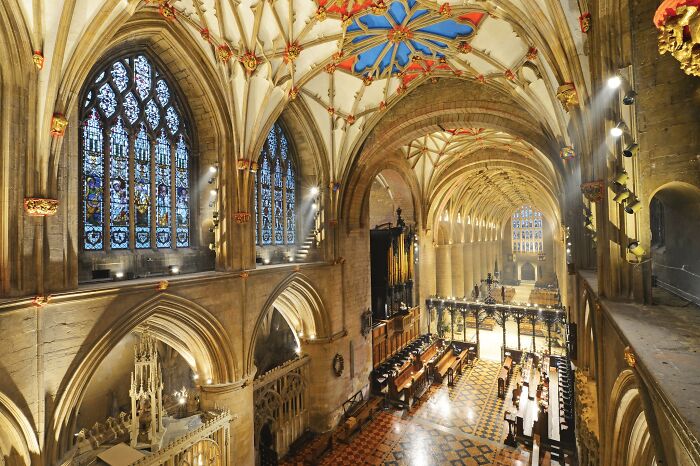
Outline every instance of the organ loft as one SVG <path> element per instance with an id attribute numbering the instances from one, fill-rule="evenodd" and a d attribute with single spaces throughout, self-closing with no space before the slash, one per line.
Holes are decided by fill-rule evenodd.
<path id="1" fill-rule="evenodd" d="M 700 6 L 697 0 L 292 0 L 232 2 L 213 0 L 2 0 L 0 10 L 0 466 L 520 465 L 555 466 L 683 466 L 700 464 L 700 358 L 700 242 Z"/>

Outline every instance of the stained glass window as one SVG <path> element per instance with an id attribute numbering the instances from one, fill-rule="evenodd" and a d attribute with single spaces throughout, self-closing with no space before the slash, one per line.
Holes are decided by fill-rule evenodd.
<path id="1" fill-rule="evenodd" d="M 514 253 L 531 253 L 536 254 L 543 252 L 543 220 L 542 213 L 536 209 L 528 206 L 524 206 L 516 211 L 512 217 L 512 229 L 513 233 L 512 240 L 512 249 Z"/>
<path id="2" fill-rule="evenodd" d="M 83 94 L 81 135 L 82 246 L 84 250 L 118 250 L 183 247 L 191 247 L 190 175 L 191 153 L 188 132 L 179 101 L 163 73 L 157 72 L 153 63 L 143 54 L 115 60 L 97 74 Z"/>
<path id="3" fill-rule="evenodd" d="M 268 134 L 263 148 L 260 155 L 258 176 L 255 180 L 254 199 L 254 209 L 257 221 L 256 238 L 256 244 L 262 245 L 283 244 L 295 244 L 297 239 L 296 205 L 297 195 L 297 174 L 293 159 L 290 155 L 288 140 L 280 124 L 275 124 Z"/>

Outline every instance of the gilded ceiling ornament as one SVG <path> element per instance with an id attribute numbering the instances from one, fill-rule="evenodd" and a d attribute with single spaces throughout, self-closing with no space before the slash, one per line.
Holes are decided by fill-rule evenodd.
<path id="1" fill-rule="evenodd" d="M 384 0 L 378 0 L 378 1 L 373 4 L 372 3 L 371 9 L 374 15 L 381 15 L 387 12 L 388 8 Z"/>
<path id="2" fill-rule="evenodd" d="M 565 83 L 560 86 L 559 87 L 556 94 L 557 99 L 559 100 L 564 108 L 567 112 L 579 103 L 577 92 L 574 84 L 569 82 L 570 83 Z"/>
<path id="3" fill-rule="evenodd" d="M 240 170 L 245 170 L 249 168 L 250 166 L 250 161 L 246 159 L 241 159 L 237 161 L 237 169 Z"/>
<path id="4" fill-rule="evenodd" d="M 411 30 L 402 26 L 396 26 L 388 32 L 387 36 L 389 41 L 395 44 L 402 43 L 413 38 L 413 34 Z"/>
<path id="5" fill-rule="evenodd" d="M 155 288 L 159 291 L 164 291 L 168 289 L 169 285 L 169 284 L 168 280 L 161 280 L 160 282 L 159 280 L 157 287 Z"/>
<path id="6" fill-rule="evenodd" d="M 286 47 L 284 53 L 284 61 L 287 63 L 293 62 L 296 60 L 303 49 L 298 43 L 294 42 L 295 43 L 289 43 Z"/>
<path id="7" fill-rule="evenodd" d="M 323 6 L 319 6 L 316 11 L 315 16 L 318 21 L 324 21 L 327 17 L 327 12 L 325 7 Z"/>
<path id="8" fill-rule="evenodd" d="M 240 278 L 245 279 L 249 278 L 250 273 L 246 271 L 239 273 Z"/>
<path id="9" fill-rule="evenodd" d="M 575 151 L 572 146 L 564 146 L 560 151 L 560 158 L 563 160 L 567 160 L 571 159 L 575 157 Z"/>
<path id="10" fill-rule="evenodd" d="M 231 48 L 226 44 L 221 44 L 216 49 L 216 56 L 218 61 L 225 64 L 230 60 L 233 55 Z"/>
<path id="11" fill-rule="evenodd" d="M 56 137 L 61 137 L 65 134 L 65 130 L 68 124 L 68 121 L 63 114 L 59 113 L 55 113 L 52 118 L 51 126 L 50 130 L 50 134 Z"/>
<path id="12" fill-rule="evenodd" d="M 33 61 L 38 70 L 42 70 L 43 68 L 45 59 L 42 52 L 36 49 L 33 53 Z"/>
<path id="13" fill-rule="evenodd" d="M 347 123 L 351 125 L 355 123 L 356 119 L 356 118 L 353 114 L 349 115 L 348 116 L 346 119 Z"/>
<path id="14" fill-rule="evenodd" d="M 591 30 L 592 20 L 590 12 L 584 12 L 579 18 L 579 20 L 580 28 L 583 33 L 587 33 Z"/>
<path id="15" fill-rule="evenodd" d="M 516 77 L 513 71 L 509 69 L 506 69 L 504 73 L 505 78 L 511 81 L 515 81 Z"/>
<path id="16" fill-rule="evenodd" d="M 49 303 L 51 299 L 51 295 L 36 295 L 32 300 L 32 305 L 36 307 L 43 307 L 47 305 Z"/>
<path id="17" fill-rule="evenodd" d="M 332 62 L 326 65 L 324 69 L 326 73 L 331 74 L 332 74 L 336 71 L 337 67 L 336 63 Z"/>
<path id="18" fill-rule="evenodd" d="M 249 75 L 253 73 L 257 68 L 259 61 L 255 54 L 249 51 L 239 57 L 239 62 L 242 63 L 246 71 Z"/>
<path id="19" fill-rule="evenodd" d="M 486 80 L 484 76 L 485 75 L 480 74 L 475 78 L 480 84 L 484 84 Z"/>
<path id="20" fill-rule="evenodd" d="M 402 82 L 397 88 L 396 93 L 399 95 L 401 95 L 405 93 L 407 89 L 407 88 L 406 84 Z"/>
<path id="21" fill-rule="evenodd" d="M 259 166 L 258 162 L 252 161 L 251 162 L 250 167 L 250 171 L 254 173 L 258 171 L 259 167 Z"/>
<path id="22" fill-rule="evenodd" d="M 451 7 L 449 3 L 444 3 L 439 7 L 439 12 L 442 16 L 449 17 L 451 16 Z"/>
<path id="23" fill-rule="evenodd" d="M 244 224 L 249 222 L 251 217 L 250 213 L 246 212 L 237 212 L 233 214 L 233 216 L 234 221 L 238 224 Z"/>
<path id="24" fill-rule="evenodd" d="M 211 43 L 211 37 L 210 32 L 208 28 L 204 28 L 200 30 L 200 35 L 202 38 L 204 40 L 209 43 Z"/>
<path id="25" fill-rule="evenodd" d="M 700 76 L 700 13 L 697 0 L 665 0 L 655 14 L 654 22 L 659 32 L 658 42 L 660 54 L 670 53 L 681 64 L 681 68 L 687 75 Z"/>
<path id="26" fill-rule="evenodd" d="M 289 96 L 290 100 L 295 100 L 298 95 L 299 91 L 300 90 L 296 87 L 292 87 L 289 91 Z"/>
<path id="27" fill-rule="evenodd" d="M 335 113 L 335 108 L 331 106 L 329 106 L 328 108 L 327 106 L 327 111 L 329 114 L 330 115 L 334 115 Z"/>
<path id="28" fill-rule="evenodd" d="M 534 47 L 530 47 L 526 56 L 527 59 L 530 60 L 534 60 L 537 58 L 538 54 L 538 49 Z"/>
<path id="29" fill-rule="evenodd" d="M 472 52 L 473 48 L 468 42 L 464 41 L 460 41 L 457 48 L 460 53 L 468 53 Z"/>
<path id="30" fill-rule="evenodd" d="M 581 191 L 584 196 L 591 202 L 601 202 L 604 197 L 606 189 L 604 182 L 600 180 L 592 181 L 581 184 Z"/>
<path id="31" fill-rule="evenodd" d="M 167 20 L 172 21 L 176 20 L 176 9 L 169 2 L 165 2 L 159 6 L 159 14 Z"/>
<path id="32" fill-rule="evenodd" d="M 364 85 L 367 86 L 371 85 L 373 81 L 373 80 L 372 76 L 366 75 L 367 76 L 363 76 L 362 80 Z"/>
<path id="33" fill-rule="evenodd" d="M 24 198 L 24 211 L 30 216 L 52 216 L 56 214 L 60 202 L 56 199 L 40 198 Z"/>
<path id="34" fill-rule="evenodd" d="M 636 367 L 636 356 L 632 350 L 630 346 L 626 346 L 624 350 L 624 358 L 628 366 L 633 368 Z"/>
<path id="35" fill-rule="evenodd" d="M 386 110 L 387 106 L 387 105 L 386 101 L 382 100 L 379 104 L 379 110 L 382 111 Z"/>

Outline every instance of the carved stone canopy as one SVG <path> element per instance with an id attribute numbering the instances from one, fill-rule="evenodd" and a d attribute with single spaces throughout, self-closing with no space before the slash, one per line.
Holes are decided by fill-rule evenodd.
<path id="1" fill-rule="evenodd" d="M 26 213 L 31 216 L 52 216 L 56 214 L 60 202 L 56 199 L 40 198 L 24 198 L 24 208 Z"/>
<path id="2" fill-rule="evenodd" d="M 658 9 L 654 18 L 654 22 L 659 31 L 659 54 L 669 53 L 680 62 L 682 70 L 689 75 L 700 76 L 700 13 L 696 0 L 665 0 Z"/>

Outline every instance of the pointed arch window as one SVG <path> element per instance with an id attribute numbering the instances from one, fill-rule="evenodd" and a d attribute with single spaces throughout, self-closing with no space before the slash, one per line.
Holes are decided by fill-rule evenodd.
<path id="1" fill-rule="evenodd" d="M 87 251 L 148 249 L 153 248 L 186 248 L 190 246 L 190 176 L 191 158 L 190 139 L 180 103 L 173 93 L 167 77 L 144 55 L 138 54 L 111 62 L 89 81 L 85 89 L 81 110 L 80 150 L 81 162 L 82 248 Z"/>
<path id="2" fill-rule="evenodd" d="M 541 212 L 529 206 L 523 206 L 514 213 L 512 217 L 512 247 L 513 253 L 524 253 L 539 254 L 543 253 L 543 217 Z"/>
<path id="3" fill-rule="evenodd" d="M 269 132 L 259 157 L 259 171 L 255 179 L 254 194 L 254 210 L 257 218 L 256 231 L 256 244 L 263 246 L 274 245 L 295 244 L 297 239 L 296 226 L 297 173 L 286 134 L 280 125 L 276 123 Z"/>

